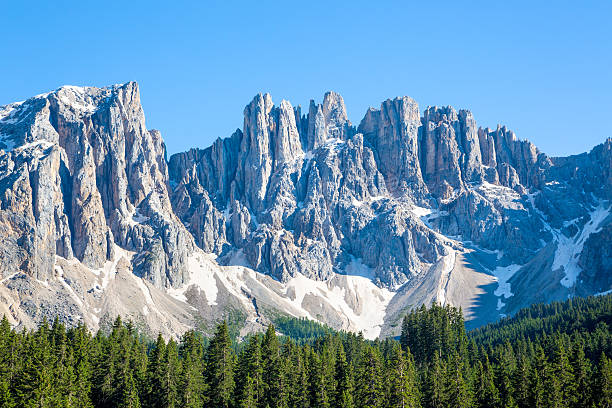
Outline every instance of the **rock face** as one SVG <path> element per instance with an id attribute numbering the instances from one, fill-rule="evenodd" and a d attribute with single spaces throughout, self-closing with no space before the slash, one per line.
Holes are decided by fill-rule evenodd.
<path id="1" fill-rule="evenodd" d="M 610 252 L 612 181 L 612 139 L 584 154 L 562 158 L 550 158 L 503 126 L 493 130 L 478 128 L 472 112 L 446 107 L 427 107 L 422 114 L 416 101 L 408 97 L 385 100 L 378 109 L 369 109 L 357 128 L 350 123 L 341 95 L 328 91 L 319 105 L 312 100 L 306 115 L 285 100 L 276 106 L 268 94 L 259 94 L 245 107 L 243 128 L 203 149 L 193 149 L 167 158 L 160 132 L 147 130 L 136 83 L 103 88 L 68 87 L 0 108 L 0 255 L 0 302 L 18 323 L 34 322 L 49 314 L 80 314 L 93 326 L 100 325 L 100 313 L 125 312 L 137 307 L 146 324 L 171 334 L 232 312 L 244 316 L 246 329 L 253 330 L 266 322 L 268 310 L 317 319 L 340 328 L 390 334 L 407 308 L 432 300 L 462 306 L 474 325 L 497 318 L 532 302 L 611 290 Z M 131 286 L 139 289 L 140 304 L 121 299 L 121 308 L 103 300 L 122 295 Z M 69 312 L 46 298 L 54 290 L 74 302 Z M 127 286 L 113 285 L 116 278 Z"/>
<path id="2" fill-rule="evenodd" d="M 54 92 L 36 97 L 5 110 L 0 126 L 4 147 L 13 147 L 0 153 L 2 188 L 2 227 L 6 232 L 3 242 L 13 248 L 7 253 L 19 255 L 0 271 L 2 277 L 15 271 L 15 266 L 43 281 L 52 275 L 55 254 L 70 260 L 73 256 L 89 268 L 99 269 L 113 259 L 114 244 L 138 254 L 135 260 L 135 273 L 147 277 L 156 287 L 169 287 L 182 284 L 187 273 L 186 260 L 193 248 L 193 240 L 173 213 L 168 192 L 168 176 L 164 145 L 159 132 L 146 130 L 137 83 L 100 89 L 92 88 L 63 87 Z"/>

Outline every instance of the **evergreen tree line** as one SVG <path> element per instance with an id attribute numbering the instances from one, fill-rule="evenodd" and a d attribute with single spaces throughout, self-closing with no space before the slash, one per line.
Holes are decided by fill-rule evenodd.
<path id="1" fill-rule="evenodd" d="M 612 363 L 609 352 L 611 333 L 603 303 L 612 301 L 612 295 L 564 304 L 563 310 L 579 308 L 593 312 L 584 322 L 598 320 L 594 326 L 571 326 L 572 330 L 521 333 L 522 329 L 538 326 L 529 319 L 542 319 L 556 314 L 540 313 L 537 305 L 531 314 L 521 312 L 515 317 L 470 333 L 466 332 L 461 310 L 434 305 L 430 308 L 420 307 L 403 318 L 401 339 L 367 341 L 360 334 L 340 333 L 304 322 L 280 324 L 312 340 L 307 341 L 279 335 L 273 325 L 263 334 L 252 335 L 239 343 L 233 342 L 227 324 L 222 322 L 209 340 L 193 330 L 186 332 L 179 341 L 165 341 L 160 335 L 154 343 L 144 340 L 131 324 L 117 319 L 108 333 L 98 332 L 94 337 L 84 325 L 68 329 L 56 320 L 51 326 L 45 322 L 35 331 L 15 331 L 5 317 L 0 323 L 0 407 L 207 407 L 240 408 L 311 407 L 398 408 L 425 407 L 612 407 Z M 498 341 L 499 334 L 509 331 L 511 340 Z M 580 312 L 567 312 L 567 318 L 575 319 Z"/>

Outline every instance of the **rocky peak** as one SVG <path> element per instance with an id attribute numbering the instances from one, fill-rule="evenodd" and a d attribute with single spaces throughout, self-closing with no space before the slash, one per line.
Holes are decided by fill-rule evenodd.
<path id="1" fill-rule="evenodd" d="M 538 187 L 542 184 L 540 178 L 542 169 L 551 165 L 548 157 L 542 153 L 528 140 L 519 140 L 513 131 L 504 126 L 498 125 L 494 131 L 488 128 L 478 130 L 480 148 L 483 153 L 483 165 L 497 168 L 494 179 L 503 185 L 523 191 L 523 187 Z"/>
<path id="2" fill-rule="evenodd" d="M 374 150 L 379 168 L 386 179 L 388 187 L 396 194 L 402 195 L 410 192 L 419 199 L 424 198 L 428 192 L 422 178 L 419 157 L 418 135 L 420 124 L 420 114 L 417 102 L 409 97 L 399 97 L 394 99 L 388 99 L 381 104 L 380 110 L 369 109 L 358 127 L 358 131 L 364 134 L 365 140 Z"/>
<path id="3" fill-rule="evenodd" d="M 305 140 L 305 149 L 308 151 L 314 150 L 324 143 L 329 139 L 339 139 L 343 140 L 347 138 L 350 125 L 347 115 L 343 99 L 340 95 L 332 91 L 328 91 L 324 96 L 322 104 L 315 104 L 314 100 L 310 101 L 309 111 L 307 119 L 307 134 Z"/>
<path id="4" fill-rule="evenodd" d="M 31 224 L 29 214 L 36 212 L 46 223 L 37 245 L 49 249 L 48 253 L 65 257 L 75 257 L 86 266 L 97 270 L 113 259 L 115 245 L 137 253 L 134 264 L 135 271 L 147 277 L 159 287 L 180 284 L 186 274 L 187 255 L 192 247 L 191 238 L 173 213 L 168 192 L 168 175 L 164 144 L 158 131 L 147 131 L 137 83 L 129 83 L 103 88 L 65 86 L 53 92 L 35 97 L 12 107 L 10 113 L 0 120 L 0 131 L 6 147 L 5 159 L 8 164 L 25 160 L 24 176 L 33 177 L 30 190 L 23 190 L 19 183 L 3 183 L 4 194 L 9 196 L 19 191 L 32 197 L 27 201 L 36 206 L 40 196 L 48 200 L 44 213 L 34 208 L 14 209 L 21 223 L 10 222 L 8 242 L 30 236 L 26 226 Z M 38 256 L 34 251 L 22 265 L 23 270 L 41 277 L 50 276 L 53 272 L 50 266 L 30 258 Z M 30 169 L 38 162 L 46 172 L 40 175 Z M 33 271 L 30 265 L 44 265 L 44 270 Z M 4 173 L 1 177 L 10 177 L 11 173 Z M 47 174 L 48 169 L 54 169 L 53 174 Z"/>
<path id="5" fill-rule="evenodd" d="M 482 178 L 482 161 L 475 120 L 471 112 L 464 110 L 458 112 L 451 107 L 428 107 L 424 112 L 422 121 L 423 125 L 420 135 L 420 147 L 423 176 L 431 192 L 444 199 L 450 198 L 454 192 L 462 190 L 464 182 L 479 182 Z"/>

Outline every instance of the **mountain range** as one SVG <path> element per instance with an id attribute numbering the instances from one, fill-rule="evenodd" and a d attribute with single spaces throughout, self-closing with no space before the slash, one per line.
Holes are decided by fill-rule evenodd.
<path id="1" fill-rule="evenodd" d="M 258 330 L 280 316 L 307 317 L 341 330 L 362 331 L 367 338 L 399 334 L 402 316 L 413 307 L 434 302 L 460 306 L 471 328 L 511 314 L 530 304 L 608 292 L 612 289 L 612 138 L 585 153 L 567 157 L 550 157 L 505 127 L 479 128 L 471 111 L 429 106 L 423 112 L 411 97 L 391 98 L 368 110 L 358 126 L 350 122 L 341 95 L 328 91 L 319 104 L 312 100 L 306 112 L 284 100 L 276 105 L 269 94 L 259 94 L 245 107 L 243 128 L 203 149 L 196 148 L 168 157 L 160 132 L 147 129 L 136 82 L 102 88 L 66 86 L 21 102 L 0 106 L 0 310 L 15 326 L 34 327 L 44 319 L 58 317 L 70 326 L 82 321 L 94 330 L 106 327 L 120 314 L 147 332 L 177 335 L 192 327 L 208 332 L 222 318 L 234 323 L 243 334 Z"/>

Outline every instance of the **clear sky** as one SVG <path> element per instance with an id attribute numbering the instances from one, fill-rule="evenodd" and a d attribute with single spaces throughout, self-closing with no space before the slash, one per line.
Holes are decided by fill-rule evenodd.
<path id="1" fill-rule="evenodd" d="M 139 81 L 148 127 L 161 130 L 170 153 L 209 145 L 215 138 L 228 136 L 242 124 L 242 110 L 257 92 L 270 92 L 275 103 L 287 98 L 295 105 L 307 106 L 310 99 L 320 101 L 325 91 L 334 90 L 343 95 L 351 121 L 357 125 L 370 105 L 378 107 L 384 99 L 406 94 L 418 100 L 421 110 L 428 105 L 450 105 L 471 110 L 480 126 L 508 125 L 521 138 L 529 139 L 549 155 L 563 155 L 583 152 L 612 136 L 612 1 L 445 2 L 325 1 L 166 2 L 112 1 L 0 1 L 0 105 L 19 100 L 69 84 L 101 86 L 133 80 Z"/>

